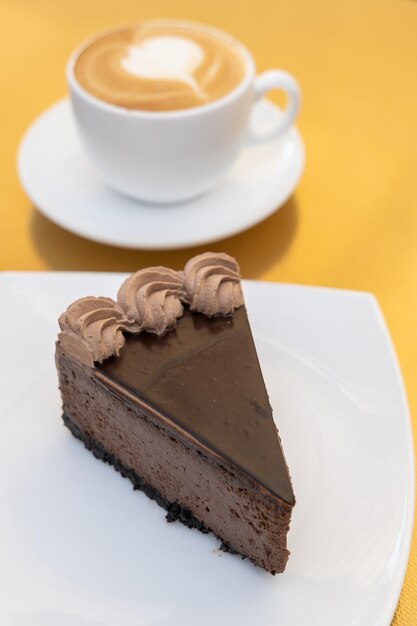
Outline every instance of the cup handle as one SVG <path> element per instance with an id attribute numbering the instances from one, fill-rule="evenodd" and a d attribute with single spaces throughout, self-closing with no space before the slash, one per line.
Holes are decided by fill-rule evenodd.
<path id="1" fill-rule="evenodd" d="M 282 134 L 289 129 L 295 120 L 299 111 L 301 98 L 300 89 L 297 82 L 292 75 L 285 71 L 273 69 L 265 71 L 256 77 L 254 83 L 254 90 L 255 104 L 269 91 L 273 89 L 278 89 L 284 91 L 287 97 L 287 104 L 278 123 L 270 131 L 263 133 L 258 133 L 252 128 L 249 135 L 249 144 L 256 144 L 276 137 Z"/>

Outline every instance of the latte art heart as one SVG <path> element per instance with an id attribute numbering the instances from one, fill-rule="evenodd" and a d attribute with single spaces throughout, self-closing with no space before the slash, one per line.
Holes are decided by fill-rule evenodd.
<path id="1" fill-rule="evenodd" d="M 246 63 L 238 44 L 208 29 L 175 23 L 145 22 L 99 36 L 85 47 L 75 63 L 74 74 L 81 87 L 97 98 L 124 108 L 155 111 L 165 111 L 189 108 L 202 105 L 222 97 L 237 86 L 245 75 Z"/>
<path id="2" fill-rule="evenodd" d="M 194 70 L 200 65 L 204 58 L 204 51 L 200 46 L 189 39 L 178 36 L 166 35 L 153 37 L 144 40 L 142 44 L 130 46 L 127 50 L 126 56 L 121 59 L 121 65 L 125 71 L 139 78 L 151 80 L 169 80 L 183 82 L 191 86 L 198 96 L 204 99 L 204 95 L 193 75 Z"/>

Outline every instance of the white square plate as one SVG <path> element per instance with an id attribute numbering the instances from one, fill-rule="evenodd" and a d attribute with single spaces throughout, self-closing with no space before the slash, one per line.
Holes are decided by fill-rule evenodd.
<path id="1" fill-rule="evenodd" d="M 285 574 L 273 577 L 240 558 L 219 552 L 215 538 L 164 521 L 164 511 L 119 476 L 112 468 L 98 461 L 62 426 L 60 401 L 54 364 L 54 347 L 58 316 L 74 298 L 89 294 L 114 296 L 123 276 L 114 274 L 59 273 L 3 274 L 0 279 L 0 623 L 4 626 L 205 626 L 235 624 L 242 626 L 306 626 L 389 626 L 404 577 L 411 536 L 414 494 L 412 441 L 406 399 L 397 362 L 381 313 L 373 297 L 369 294 L 245 281 L 244 290 L 257 348 L 298 498 L 288 539 L 292 554 Z"/>

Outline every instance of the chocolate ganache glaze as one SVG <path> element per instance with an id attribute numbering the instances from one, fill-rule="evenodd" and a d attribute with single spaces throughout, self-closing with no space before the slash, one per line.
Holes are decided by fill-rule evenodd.
<path id="1" fill-rule="evenodd" d="M 189 260 L 183 273 L 160 267 L 142 270 L 129 277 L 119 289 L 118 303 L 106 298 L 86 298 L 76 302 L 60 317 L 61 333 L 58 338 L 75 357 L 92 366 L 96 376 L 110 387 L 125 389 L 136 397 L 154 407 L 155 412 L 167 417 L 183 431 L 227 461 L 255 479 L 269 491 L 291 505 L 295 502 L 291 483 L 258 361 L 244 305 L 238 264 L 231 256 L 217 253 L 206 253 Z"/>
<path id="2" fill-rule="evenodd" d="M 163 410 L 173 421 L 207 445 L 250 474 L 268 489 L 289 503 L 295 503 L 284 457 L 276 454 L 277 434 L 264 384 L 253 372 L 257 357 L 252 338 L 247 332 L 248 326 L 245 308 L 241 306 L 231 317 L 209 317 L 186 310 L 175 329 L 161 337 L 148 333 L 127 337 L 125 346 L 119 357 L 109 359 L 97 367 L 100 372 L 147 402 Z M 232 368 L 230 365 L 230 354 L 234 354 Z M 216 393 L 212 389 L 218 382 Z"/>

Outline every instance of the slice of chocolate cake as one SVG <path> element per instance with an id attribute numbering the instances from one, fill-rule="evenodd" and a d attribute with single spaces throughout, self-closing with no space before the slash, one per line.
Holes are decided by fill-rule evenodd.
<path id="1" fill-rule="evenodd" d="M 286 541 L 294 497 L 286 463 L 275 426 L 244 305 L 237 262 L 227 255 L 207 253 L 189 260 L 183 273 L 160 267 L 142 270 L 130 276 L 120 288 L 117 299 L 88 297 L 74 302 L 59 319 L 61 331 L 58 337 L 56 359 L 63 402 L 64 422 L 95 456 L 109 463 L 167 510 L 167 521 L 179 520 L 206 533 L 211 531 L 221 540 L 223 549 L 245 556 L 271 573 L 283 572 L 288 558 Z"/>

